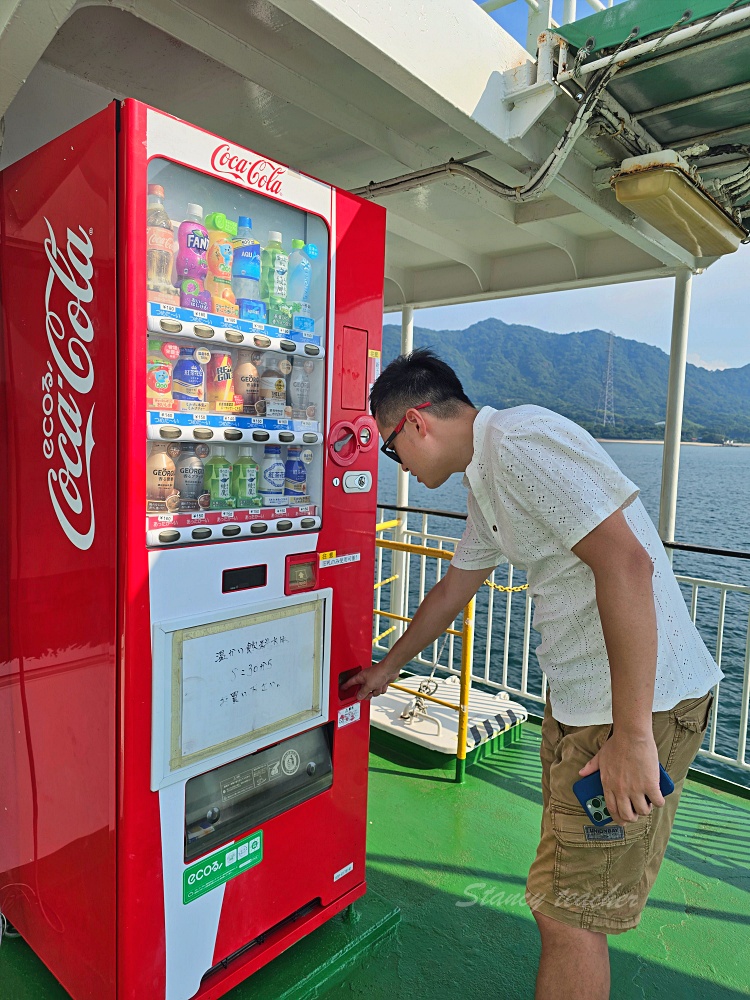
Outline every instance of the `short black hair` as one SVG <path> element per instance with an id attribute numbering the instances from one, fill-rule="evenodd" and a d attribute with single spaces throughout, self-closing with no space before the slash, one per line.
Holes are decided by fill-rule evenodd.
<path id="1" fill-rule="evenodd" d="M 453 417 L 464 405 L 473 406 L 455 372 L 429 348 L 419 348 L 406 355 L 400 355 L 385 368 L 375 382 L 370 393 L 370 407 L 372 415 L 385 427 L 395 425 L 404 415 L 408 409 L 425 402 L 431 402 L 431 412 L 440 417 Z"/>

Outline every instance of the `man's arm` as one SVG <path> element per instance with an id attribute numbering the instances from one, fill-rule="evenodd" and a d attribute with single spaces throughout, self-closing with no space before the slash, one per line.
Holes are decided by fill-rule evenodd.
<path id="1" fill-rule="evenodd" d="M 652 715 L 657 653 L 657 630 L 652 581 L 653 567 L 650 557 L 630 528 L 622 512 L 616 511 L 573 547 L 574 554 L 589 566 L 594 574 L 597 602 L 610 666 L 613 722 L 613 736 L 579 773 L 586 775 L 600 768 L 607 806 L 615 822 L 630 822 L 652 811 L 647 799 L 656 807 L 665 804 L 659 788 L 659 761 L 652 728 Z"/>
<path id="2" fill-rule="evenodd" d="M 361 670 L 343 685 L 344 689 L 359 685 L 358 700 L 385 693 L 389 684 L 397 678 L 402 668 L 445 631 L 491 573 L 493 568 L 474 570 L 462 570 L 450 565 L 444 577 L 429 591 L 420 605 L 407 629 L 379 664 Z"/>

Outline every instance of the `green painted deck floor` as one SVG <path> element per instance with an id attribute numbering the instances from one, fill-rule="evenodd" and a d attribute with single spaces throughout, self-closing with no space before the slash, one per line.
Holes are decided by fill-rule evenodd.
<path id="1" fill-rule="evenodd" d="M 532 997 L 539 946 L 534 920 L 522 901 L 526 873 L 535 853 L 541 806 L 538 727 L 527 724 L 521 741 L 470 768 L 464 787 L 451 782 L 451 771 L 424 770 L 371 754 L 368 879 L 374 907 L 378 894 L 382 914 L 395 904 L 402 912 L 396 932 L 315 995 L 326 998 L 367 997 L 371 1000 L 452 1000 Z M 687 782 L 668 852 L 639 928 L 610 939 L 613 1000 L 652 998 L 724 1000 L 750 996 L 750 802 L 693 782 Z M 9 940 L 0 948 L 0 996 L 5 1000 L 64 1000 L 67 996 L 21 941 Z M 257 976 L 227 995 L 230 1000 L 273 1000 L 291 993 L 272 983 L 292 980 L 310 940 L 298 944 Z M 311 936 L 323 945 L 326 926 Z M 486 902 L 470 905 L 474 896 Z"/>

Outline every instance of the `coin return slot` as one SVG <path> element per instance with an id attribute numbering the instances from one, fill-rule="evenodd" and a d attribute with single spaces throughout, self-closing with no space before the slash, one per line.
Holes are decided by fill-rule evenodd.
<path id="1" fill-rule="evenodd" d="M 252 434 L 252 440 L 260 442 L 268 441 L 271 435 L 266 431 L 255 430 Z"/>
<path id="2" fill-rule="evenodd" d="M 224 435 L 225 439 L 231 441 L 236 440 L 240 440 L 242 437 L 242 431 L 237 429 L 224 429 Z"/>
<path id="3" fill-rule="evenodd" d="M 267 524 L 263 522 L 257 522 L 252 524 L 250 530 L 252 534 L 259 534 L 264 533 L 267 529 Z"/>
<path id="4" fill-rule="evenodd" d="M 232 537 L 238 535 L 241 531 L 241 527 L 238 525 L 227 525 L 222 528 L 222 534 L 227 537 Z"/>
<path id="5" fill-rule="evenodd" d="M 205 339 L 213 338 L 215 332 L 213 328 L 200 324 L 194 324 L 194 332 L 196 336 Z"/>
<path id="6" fill-rule="evenodd" d="M 303 443 L 313 444 L 318 442 L 318 437 L 317 433 L 309 432 L 303 434 Z"/>
<path id="7" fill-rule="evenodd" d="M 305 353 L 310 356 L 318 356 L 320 353 L 320 348 L 314 345 L 309 344 L 305 344 L 304 349 Z"/>
<path id="8" fill-rule="evenodd" d="M 192 532 L 192 537 L 197 540 L 202 540 L 211 537 L 212 533 L 211 528 L 207 527 L 194 528 Z"/>
<path id="9" fill-rule="evenodd" d="M 244 342 L 244 334 L 238 332 L 226 331 L 225 329 L 225 338 L 227 342 L 234 344 L 238 344 Z"/>
<path id="10" fill-rule="evenodd" d="M 193 430 L 194 436 L 196 440 L 207 440 L 213 438 L 213 430 L 206 428 L 194 428 Z"/>
<path id="11" fill-rule="evenodd" d="M 164 530 L 160 532 L 158 537 L 160 542 L 165 543 L 170 543 L 178 541 L 181 537 L 180 532 L 174 529 L 170 529 L 168 530 Z"/>
<path id="12" fill-rule="evenodd" d="M 277 531 L 281 532 L 290 530 L 293 526 L 292 520 L 281 520 L 277 522 Z"/>
<path id="13" fill-rule="evenodd" d="M 286 431 L 279 432 L 279 439 L 280 443 L 286 443 L 293 442 L 295 437 L 294 433 Z"/>
<path id="14" fill-rule="evenodd" d="M 253 339 L 256 347 L 261 348 L 266 348 L 270 347 L 271 343 L 270 338 L 263 336 L 255 335 Z"/>
<path id="15" fill-rule="evenodd" d="M 161 427 L 159 431 L 160 437 L 167 439 L 175 439 L 181 437 L 182 432 L 180 428 L 174 427 Z"/>
<path id="16" fill-rule="evenodd" d="M 310 517 L 306 517 L 301 519 L 301 528 L 308 529 L 314 527 L 316 522 L 314 518 Z"/>
<path id="17" fill-rule="evenodd" d="M 160 321 L 161 330 L 167 333 L 174 334 L 178 333 L 182 331 L 182 323 L 176 320 L 162 319 Z"/>
<path id="18" fill-rule="evenodd" d="M 280 347 L 283 351 L 292 352 L 296 351 L 296 343 L 286 340 L 280 340 Z"/>

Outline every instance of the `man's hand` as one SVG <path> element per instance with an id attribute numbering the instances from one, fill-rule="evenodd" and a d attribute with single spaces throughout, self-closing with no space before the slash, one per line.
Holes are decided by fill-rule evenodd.
<path id="1" fill-rule="evenodd" d="M 342 691 L 358 685 L 360 689 L 357 693 L 357 699 L 361 701 L 378 695 L 385 694 L 390 683 L 398 677 L 400 670 L 388 666 L 384 660 L 377 664 L 361 670 L 342 685 Z"/>
<path id="2" fill-rule="evenodd" d="M 637 820 L 639 816 L 649 815 L 653 806 L 660 807 L 665 803 L 659 787 L 660 777 L 657 747 L 652 735 L 636 738 L 617 736 L 616 730 L 599 751 L 578 773 L 584 777 L 600 769 L 606 804 L 614 822 L 620 825 Z"/>

